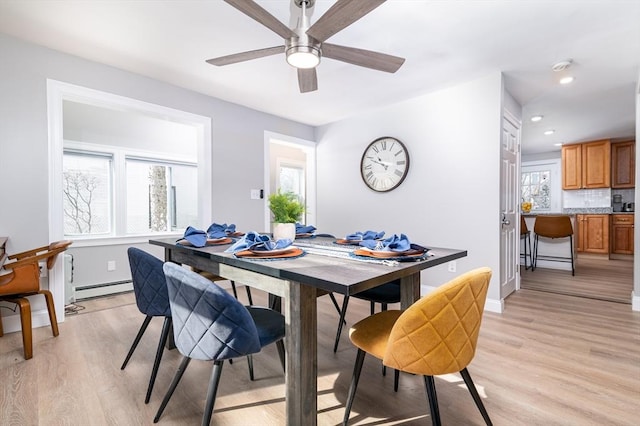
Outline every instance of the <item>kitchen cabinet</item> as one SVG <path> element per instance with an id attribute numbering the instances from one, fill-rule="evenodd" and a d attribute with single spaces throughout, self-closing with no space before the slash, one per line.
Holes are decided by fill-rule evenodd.
<path id="1" fill-rule="evenodd" d="M 577 217 L 577 228 L 576 251 L 579 252 L 605 254 L 609 253 L 609 214 L 579 214 Z"/>
<path id="2" fill-rule="evenodd" d="M 562 177 L 563 189 L 568 190 L 577 189 L 608 188 L 611 184 L 611 145 L 610 140 L 595 141 L 586 143 L 567 145 L 562 146 Z"/>
<path id="3" fill-rule="evenodd" d="M 612 214 L 611 235 L 611 253 L 620 254 L 634 254 L 634 214 Z"/>
<path id="4" fill-rule="evenodd" d="M 611 167 L 612 171 L 611 184 L 612 188 L 635 188 L 635 141 L 633 140 L 621 142 L 612 143 L 611 148 Z"/>

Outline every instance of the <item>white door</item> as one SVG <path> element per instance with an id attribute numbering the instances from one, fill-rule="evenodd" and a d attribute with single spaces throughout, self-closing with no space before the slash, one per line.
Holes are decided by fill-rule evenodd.
<path id="1" fill-rule="evenodd" d="M 502 120 L 503 124 L 501 147 L 501 210 L 500 214 L 501 228 L 501 260 L 500 273 L 501 291 L 500 296 L 503 300 L 519 286 L 519 195 L 520 190 L 518 167 L 520 140 L 520 123 L 507 112 Z"/>

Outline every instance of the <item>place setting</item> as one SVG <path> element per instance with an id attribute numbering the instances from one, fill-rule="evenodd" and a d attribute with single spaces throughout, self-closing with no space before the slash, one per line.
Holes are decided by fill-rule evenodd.
<path id="1" fill-rule="evenodd" d="M 341 245 L 354 245 L 359 246 L 361 241 L 368 240 L 379 240 L 383 238 L 385 234 L 384 230 L 379 232 L 377 231 L 368 230 L 363 232 L 358 231 L 354 233 L 346 235 L 345 238 L 336 240 L 335 243 Z"/>
<path id="2" fill-rule="evenodd" d="M 197 247 L 199 248 L 207 246 L 223 245 L 233 243 L 236 238 L 244 236 L 244 233 L 236 231 L 236 224 L 224 224 L 212 223 L 206 231 L 200 230 L 190 226 L 187 227 L 182 238 L 175 242 L 180 245 Z"/>
<path id="3" fill-rule="evenodd" d="M 249 231 L 241 238 L 236 241 L 232 246 L 224 251 L 228 253 L 233 253 L 235 257 L 239 258 L 259 260 L 272 260 L 297 258 L 303 256 L 306 252 L 301 248 L 294 246 L 292 240 L 288 239 L 273 240 L 270 235 L 258 233 L 254 231 Z"/>
<path id="4" fill-rule="evenodd" d="M 357 257 L 372 258 L 397 261 L 401 262 L 425 260 L 429 255 L 429 249 L 418 244 L 411 243 L 408 237 L 404 234 L 395 234 L 383 240 L 375 239 L 364 239 L 359 242 L 359 247 L 352 252 L 352 256 Z"/>

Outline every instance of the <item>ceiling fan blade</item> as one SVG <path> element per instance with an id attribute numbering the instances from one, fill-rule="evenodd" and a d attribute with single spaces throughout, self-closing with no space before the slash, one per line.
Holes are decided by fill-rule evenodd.
<path id="1" fill-rule="evenodd" d="M 307 30 L 306 34 L 321 42 L 326 40 L 333 35 L 350 25 L 376 8 L 387 0 L 339 0 L 333 5 Z"/>
<path id="2" fill-rule="evenodd" d="M 378 52 L 326 43 L 322 43 L 322 56 L 360 66 L 390 73 L 395 73 L 402 65 L 406 60 L 403 58 Z"/>
<path id="3" fill-rule="evenodd" d="M 221 66 L 227 65 L 250 60 L 282 53 L 285 51 L 285 46 L 280 46 L 267 48 L 243 52 L 206 60 L 206 62 L 212 65 Z"/>
<path id="4" fill-rule="evenodd" d="M 303 93 L 311 92 L 317 90 L 317 74 L 315 68 L 306 69 L 302 69 L 298 68 L 298 80 L 300 92 Z"/>
<path id="5" fill-rule="evenodd" d="M 223 0 L 237 9 L 273 31 L 285 39 L 296 36 L 296 34 L 289 28 L 268 12 L 252 0 Z"/>

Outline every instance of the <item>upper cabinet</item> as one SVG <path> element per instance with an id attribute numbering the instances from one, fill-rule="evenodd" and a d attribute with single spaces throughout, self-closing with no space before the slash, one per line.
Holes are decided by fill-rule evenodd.
<path id="1" fill-rule="evenodd" d="M 576 189 L 607 188 L 611 186 L 611 144 L 609 139 L 579 144 L 568 145 L 562 146 L 562 163 L 563 189 L 567 190 Z"/>
<path id="2" fill-rule="evenodd" d="M 612 143 L 611 148 L 612 188 L 635 188 L 635 143 L 634 139 L 629 141 Z"/>

